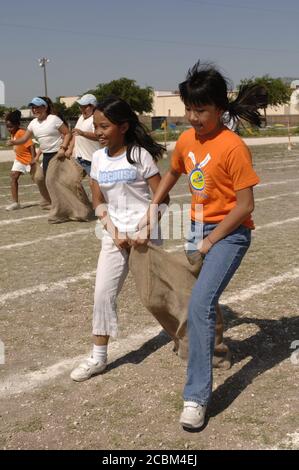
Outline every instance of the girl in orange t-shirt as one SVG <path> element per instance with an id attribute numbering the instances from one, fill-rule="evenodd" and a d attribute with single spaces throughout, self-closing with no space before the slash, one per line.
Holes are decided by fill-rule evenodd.
<path id="1" fill-rule="evenodd" d="M 24 144 L 15 146 L 14 149 L 16 154 L 16 158 L 11 169 L 11 191 L 13 203 L 7 206 L 5 210 L 15 210 L 20 208 L 18 192 L 18 181 L 21 175 L 27 173 L 32 174 L 35 163 L 35 147 L 31 139 Z M 21 117 L 21 112 L 17 110 L 7 114 L 5 119 L 7 128 L 10 133 L 13 140 L 23 137 L 26 131 L 20 127 Z"/>
<path id="2" fill-rule="evenodd" d="M 250 152 L 241 138 L 223 124 L 223 115 L 226 111 L 230 118 L 244 119 L 257 126 L 261 125 L 261 119 L 258 109 L 267 105 L 267 94 L 265 88 L 255 85 L 242 86 L 236 99 L 232 102 L 228 102 L 228 93 L 226 80 L 214 66 L 202 65 L 198 62 L 189 70 L 186 80 L 179 85 L 181 99 L 185 103 L 187 117 L 192 127 L 181 135 L 177 142 L 172 158 L 170 168 L 163 177 L 154 196 L 151 207 L 143 223 L 149 225 L 151 219 L 156 213 L 156 209 L 184 172 L 188 175 L 190 192 L 192 196 L 191 219 L 191 231 L 187 241 L 187 250 L 190 254 L 200 252 L 204 258 L 202 269 L 192 291 L 188 312 L 189 357 L 188 362 L 187 379 L 184 390 L 184 406 L 179 422 L 184 428 L 199 429 L 204 425 L 206 408 L 212 394 L 212 361 L 214 348 L 216 311 L 219 298 L 238 268 L 250 245 L 251 231 L 254 227 L 251 215 L 254 208 L 253 188 L 260 180 L 253 169 Z M 141 239 L 135 243 L 143 243 Z"/>

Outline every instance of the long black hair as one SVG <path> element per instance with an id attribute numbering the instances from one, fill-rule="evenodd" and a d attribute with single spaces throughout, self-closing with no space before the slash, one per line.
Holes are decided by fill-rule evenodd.
<path id="1" fill-rule="evenodd" d="M 152 156 L 155 162 L 163 156 L 163 152 L 167 149 L 153 140 L 146 128 L 139 120 L 137 115 L 126 101 L 114 96 L 110 96 L 98 103 L 96 110 L 101 111 L 113 124 L 120 125 L 127 122 L 129 126 L 125 134 L 125 143 L 127 147 L 126 153 L 128 162 L 132 164 L 137 163 L 132 157 L 132 151 L 135 146 L 139 149 L 139 156 L 141 147 L 146 149 Z"/>
<path id="2" fill-rule="evenodd" d="M 237 97 L 233 100 L 229 102 L 228 95 L 228 79 L 221 74 L 213 64 L 201 64 L 199 60 L 193 67 L 188 70 L 187 76 L 185 81 L 179 84 L 180 97 L 186 106 L 214 105 L 221 110 L 228 112 L 230 118 L 236 120 L 243 119 L 256 126 L 261 126 L 262 120 L 258 109 L 267 107 L 268 100 L 267 91 L 262 85 L 250 84 L 240 86 Z"/>

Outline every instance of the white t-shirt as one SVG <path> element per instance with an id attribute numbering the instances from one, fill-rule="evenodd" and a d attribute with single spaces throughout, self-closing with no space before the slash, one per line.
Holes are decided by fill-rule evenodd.
<path id="1" fill-rule="evenodd" d="M 147 211 L 151 198 L 151 194 L 147 179 L 160 172 L 159 171 L 150 153 L 143 148 L 140 148 L 140 158 L 139 156 L 139 147 L 134 147 L 131 153 L 132 158 L 137 164 L 130 164 L 127 160 L 126 153 L 116 157 L 109 157 L 107 148 L 103 148 L 95 152 L 92 157 L 91 174 L 91 178 L 98 182 L 99 186 L 107 204 L 110 217 L 114 225 L 121 231 L 128 232 L 136 230 L 140 220 Z"/>
<path id="2" fill-rule="evenodd" d="M 75 140 L 74 155 L 75 158 L 81 158 L 85 160 L 91 161 L 93 153 L 100 148 L 99 142 L 87 138 L 83 136 L 75 136 Z M 75 127 L 79 129 L 84 132 L 90 132 L 94 133 L 93 115 L 86 119 L 81 115 L 78 120 Z"/>
<path id="3" fill-rule="evenodd" d="M 58 129 L 63 125 L 63 121 L 57 116 L 50 113 L 45 120 L 39 122 L 38 118 L 33 119 L 29 124 L 27 129 L 32 132 L 34 136 L 38 141 L 41 149 L 43 153 L 52 153 L 57 152 L 62 144 L 63 140 L 62 136 Z"/>
<path id="4" fill-rule="evenodd" d="M 225 126 L 229 129 L 235 132 L 238 126 L 238 119 L 233 117 L 230 117 L 229 113 L 227 111 L 223 113 L 222 117 L 222 121 Z"/>

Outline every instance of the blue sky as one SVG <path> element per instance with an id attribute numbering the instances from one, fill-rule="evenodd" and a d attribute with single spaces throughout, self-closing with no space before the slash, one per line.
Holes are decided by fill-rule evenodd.
<path id="1" fill-rule="evenodd" d="M 48 93 L 53 100 L 56 96 L 81 94 L 100 83 L 123 77 L 135 79 L 140 86 L 151 86 L 158 90 L 175 90 L 180 81 L 184 79 L 187 69 L 199 59 L 215 62 L 236 86 L 241 79 L 268 74 L 273 77 L 291 76 L 299 78 L 299 47 L 298 40 L 299 4 L 297 0 L 253 0 L 249 1 L 235 0 L 221 1 L 179 0 L 105 0 L 41 1 L 31 0 L 6 2 L 1 2 L 0 17 L 0 78 L 6 85 L 6 105 L 20 106 L 29 102 L 32 97 L 44 93 L 43 75 L 37 59 L 45 56 L 51 60 L 47 67 Z"/>

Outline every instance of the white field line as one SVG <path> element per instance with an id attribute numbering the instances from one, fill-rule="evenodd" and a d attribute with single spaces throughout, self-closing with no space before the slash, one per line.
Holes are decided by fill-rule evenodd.
<path id="1" fill-rule="evenodd" d="M 28 196 L 28 192 L 19 191 L 19 196 Z M 7 197 L 11 196 L 11 192 L 4 194 L 0 194 L 0 197 Z M 29 194 L 39 194 L 39 191 L 38 190 L 34 190 Z"/>
<path id="2" fill-rule="evenodd" d="M 82 230 L 74 231 L 48 237 L 35 239 L 30 241 L 13 244 L 8 245 L 0 246 L 0 251 L 15 249 L 46 241 L 50 241 L 52 240 L 66 238 L 78 235 L 83 235 L 93 231 L 95 229 L 84 229 Z M 254 202 L 262 202 L 267 200 L 271 200 L 280 199 L 281 197 L 294 196 L 299 195 L 299 192 L 290 192 L 262 198 L 256 198 Z M 256 227 L 256 231 L 262 228 L 266 228 L 275 226 L 280 225 L 284 223 L 289 223 L 296 222 L 299 218 L 293 218 L 282 221 L 274 222 L 264 225 L 260 227 Z M 184 245 L 180 244 L 166 251 L 172 252 L 175 251 L 175 247 L 179 248 Z M 187 213 L 189 209 L 183 211 L 183 213 Z M 175 211 L 171 213 L 174 214 L 180 211 Z M 169 218 L 169 213 L 164 216 Z M 187 192 L 186 195 L 190 195 Z M 25 217 L 24 220 L 28 220 Z"/>
<path id="3" fill-rule="evenodd" d="M 293 159 L 290 159 L 286 160 L 281 160 L 281 162 L 273 161 L 274 162 L 269 161 L 259 162 L 255 164 L 254 163 L 254 168 L 257 169 L 284 169 L 296 167 L 299 162 L 299 160 Z M 23 188 L 31 187 L 33 186 L 37 186 L 36 183 L 24 184 L 20 183 L 20 187 Z M 9 185 L 0 187 L 0 191 L 4 190 L 5 189 L 9 189 L 12 187 Z M 270 165 L 268 164 L 280 165 L 278 166 L 271 167 L 265 168 L 263 168 L 263 165 Z M 289 164 L 289 163 L 293 163 L 293 165 L 285 165 L 286 163 Z M 10 176 L 6 177 L 0 177 L 3 178 L 10 178 Z M 88 187 L 87 183 L 85 185 Z"/>
<path id="4" fill-rule="evenodd" d="M 63 360 L 46 368 L 31 373 L 23 374 L 14 374 L 3 381 L 0 386 L 0 397 L 4 399 L 16 394 L 29 392 L 34 389 L 41 386 L 67 372 L 70 372 L 75 365 L 85 359 L 88 353 L 87 354 Z M 157 326 L 145 329 L 138 334 L 134 334 L 122 339 L 109 343 L 109 362 L 111 363 L 131 352 L 138 349 L 146 342 L 150 340 L 161 332 L 161 326 Z M 101 376 L 97 379 L 101 381 Z"/>
<path id="5" fill-rule="evenodd" d="M 257 184 L 259 185 L 255 186 L 255 189 L 258 189 L 267 186 L 276 185 L 287 184 L 287 183 L 299 181 L 299 178 L 295 178 L 297 179 L 289 179 L 280 181 L 276 181 L 265 183 Z M 173 199 L 179 198 L 181 197 L 190 196 L 190 191 L 189 193 L 185 193 L 174 195 L 173 196 L 170 192 L 170 198 Z"/>
<path id="6" fill-rule="evenodd" d="M 70 285 L 76 283 L 83 280 L 89 280 L 95 276 L 96 271 L 92 271 L 90 272 L 86 272 L 74 277 L 69 277 L 56 282 L 54 282 L 47 284 L 40 284 L 33 287 L 22 289 L 17 290 L 9 292 L 0 296 L 0 304 L 6 303 L 8 301 L 16 299 L 23 296 L 30 295 L 34 294 L 38 292 L 42 293 L 43 292 L 50 292 L 63 289 L 62 290 L 66 289 Z"/>
<path id="7" fill-rule="evenodd" d="M 7 250 L 20 248 L 34 244 L 34 245 L 41 242 L 45 242 L 54 240 L 59 239 L 66 238 L 91 233 L 95 230 L 91 228 L 89 229 L 85 229 L 69 232 L 43 238 L 39 238 L 25 242 L 22 242 L 9 245 L 0 246 L 0 251 L 5 251 Z"/>
<path id="8" fill-rule="evenodd" d="M 28 217 L 16 219 L 10 219 L 0 220 L 0 226 L 3 225 L 17 224 L 20 223 L 31 220 L 44 218 L 48 217 L 48 214 L 44 215 L 41 215 Z"/>
<path id="9" fill-rule="evenodd" d="M 39 201 L 37 200 L 33 201 L 29 201 L 21 203 L 20 202 L 21 209 L 22 209 L 26 208 L 31 207 L 34 205 L 39 205 Z M 11 203 L 7 203 L 7 204 L 0 206 L 0 209 L 4 209 Z"/>
<path id="10" fill-rule="evenodd" d="M 299 450 L 299 430 L 292 433 L 288 433 L 286 434 L 286 438 L 284 439 L 278 444 L 274 447 L 272 447 L 265 450 Z"/>
<path id="11" fill-rule="evenodd" d="M 255 230 L 256 231 L 263 229 L 271 228 L 274 227 L 290 223 L 298 222 L 299 221 L 299 217 L 296 217 L 292 218 L 286 219 L 279 221 L 277 221 L 269 223 L 259 226 L 256 227 Z"/>
<path id="12" fill-rule="evenodd" d="M 295 192 L 293 192 L 278 194 L 274 196 L 269 196 L 261 198 L 255 198 L 255 202 L 262 202 L 268 200 L 273 200 L 283 198 L 281 197 L 294 196 L 299 195 L 299 191 Z"/>
<path id="13" fill-rule="evenodd" d="M 293 268 L 291 271 L 272 277 L 263 282 L 247 287 L 234 294 L 225 294 L 220 298 L 221 303 L 226 303 L 230 304 L 247 300 L 254 296 L 266 293 L 272 290 L 276 286 L 281 283 L 299 278 L 299 268 Z"/>
<path id="14" fill-rule="evenodd" d="M 265 183 L 260 184 L 254 187 L 257 189 L 261 187 L 275 185 L 286 184 L 292 182 L 299 181 L 298 177 L 297 179 L 289 179 L 281 181 L 276 181 Z M 170 194 L 171 198 L 176 198 L 189 195 L 191 193 L 182 193 L 184 194 L 175 195 L 171 195 Z M 10 193 L 6 194 L 0 194 L 0 197 L 5 197 L 10 196 Z M 25 195 L 28 193 L 24 193 L 20 192 L 19 195 Z M 35 193 L 38 194 L 38 191 L 34 191 L 31 193 Z"/>
<path id="15" fill-rule="evenodd" d="M 19 185 L 21 188 L 28 187 L 36 186 L 36 184 L 32 183 L 34 184 L 19 184 Z M 9 189 L 12 187 L 10 186 L 2 186 L 4 187 L 0 187 L 0 190 L 5 189 Z"/>
<path id="16" fill-rule="evenodd" d="M 277 221 L 262 225 L 258 226 L 257 225 L 255 229 L 253 232 L 253 236 L 256 231 L 263 229 L 271 228 L 289 223 L 299 222 L 299 217 L 293 217 L 295 218 L 286 219 L 279 221 Z M 182 248 L 184 245 L 182 242 L 181 244 L 175 245 L 175 246 L 165 250 L 166 251 L 171 253 L 177 251 L 178 248 Z"/>
<path id="17" fill-rule="evenodd" d="M 23 217 L 19 219 L 8 219 L 0 220 L 0 225 L 5 225 L 18 224 L 22 222 L 26 222 L 27 220 L 38 219 L 48 217 L 47 214 L 45 215 L 36 215 L 29 217 Z M 179 209 L 180 210 L 172 211 L 171 214 L 178 214 L 182 211 Z M 188 208 L 181 212 L 184 213 L 188 213 L 190 209 Z M 165 214 L 164 218 L 169 217 L 169 213 L 168 213 L 166 214 Z M 30 245 L 31 243 L 26 242 L 25 241 L 26 245 Z M 4 250 L 4 247 L 0 248 L 0 249 Z M 32 243 L 35 243 L 35 240 L 33 240 Z M 64 236 L 69 236 L 67 235 L 66 235 Z M 48 239 L 51 240 L 51 238 Z M 22 246 L 20 245 L 19 245 L 17 246 Z"/>
<path id="18" fill-rule="evenodd" d="M 271 171 L 276 170 L 287 170 L 293 168 L 298 168 L 298 165 L 286 165 L 282 166 L 278 166 L 270 167 L 263 168 L 264 171 L 271 170 Z M 259 170 L 259 168 L 256 169 Z"/>
<path id="19" fill-rule="evenodd" d="M 75 363 L 87 356 L 77 356 L 77 357 L 61 361 L 42 370 L 26 374 L 15 374 L 4 380 L 0 386 L 0 397 L 7 398 L 12 395 L 20 393 L 24 393 L 42 385 L 71 370 Z M 270 291 L 283 282 L 299 278 L 299 267 L 294 269 L 281 275 L 272 277 L 262 283 L 247 287 L 234 294 L 224 295 L 221 299 L 221 303 L 234 303 L 247 300 L 252 297 Z M 143 330 L 139 335 L 132 335 L 124 339 L 113 342 L 109 348 L 109 358 L 111 362 L 118 358 L 122 357 L 133 349 L 139 347 L 161 331 L 161 326 Z M 53 283 L 57 289 L 60 285 L 66 286 L 66 279 L 60 283 Z M 68 279 L 74 282 L 81 279 L 83 275 Z M 84 273 L 84 279 L 89 279 L 91 273 Z"/>
<path id="20" fill-rule="evenodd" d="M 294 182 L 299 181 L 299 178 L 294 178 L 296 179 L 289 179 L 280 181 L 276 181 L 272 182 L 257 184 L 259 185 L 255 186 L 255 189 L 258 189 L 266 186 L 277 185 L 285 184 Z"/>
<path id="21" fill-rule="evenodd" d="M 54 239 L 59 239 L 66 238 L 78 235 L 82 235 L 93 232 L 95 230 L 95 226 L 94 228 L 78 230 L 77 231 L 67 232 L 62 234 L 51 236 L 44 238 L 39 238 L 25 242 L 21 242 L 13 244 L 6 245 L 0 246 L 0 251 L 7 250 L 15 249 L 23 247 L 28 246 L 42 242 L 56 240 Z M 173 214 L 180 213 L 180 210 L 170 212 Z M 181 212 L 185 213 L 189 212 L 189 208 Z M 4 221 L 3 221 L 6 225 L 9 223 L 9 219 Z M 167 213 L 163 220 L 168 217 L 169 219 L 169 214 Z M 21 219 L 15 219 L 18 220 L 27 220 L 31 218 L 27 218 Z M 41 216 L 34 216 L 37 217 L 43 217 Z M 1 220 L 0 223 L 1 225 Z"/>
<path id="22" fill-rule="evenodd" d="M 85 273 L 74 277 L 70 277 L 59 281 L 48 284 L 41 284 L 34 287 L 12 291 L 5 294 L 0 295 L 0 305 L 8 301 L 13 300 L 26 295 L 31 295 L 37 292 L 47 292 L 59 289 L 65 289 L 69 284 L 73 284 L 79 281 L 92 278 L 95 274 L 96 271 Z M 256 230 L 259 230 L 269 228 L 276 226 L 299 221 L 299 217 L 295 217 L 297 218 L 288 219 L 267 224 L 256 227 Z M 176 251 L 180 248 L 184 246 L 184 243 L 180 243 L 172 247 L 164 250 L 170 253 Z M 299 268 L 297 268 L 299 274 Z"/>
<path id="23" fill-rule="evenodd" d="M 281 161 L 257 161 L 254 163 L 254 167 L 257 168 L 261 165 L 277 164 L 282 165 L 280 164 L 291 163 L 297 163 L 299 162 L 298 158 L 297 160 L 295 159 L 299 157 L 298 156 L 291 159 L 282 160 L 284 159 L 282 157 Z"/>

